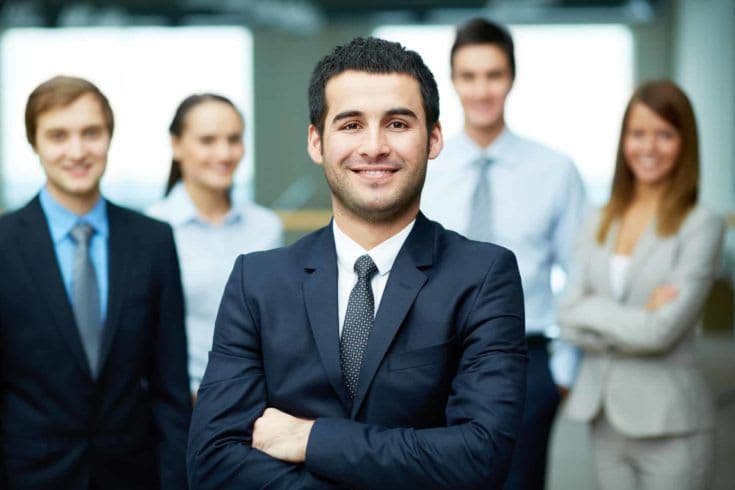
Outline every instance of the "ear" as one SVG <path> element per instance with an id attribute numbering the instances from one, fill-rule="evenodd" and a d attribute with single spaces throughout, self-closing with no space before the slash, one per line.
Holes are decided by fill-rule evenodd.
<path id="1" fill-rule="evenodd" d="M 438 120 L 434 125 L 429 133 L 429 138 L 428 159 L 435 159 L 440 153 L 443 147 L 443 138 L 442 134 L 441 125 Z"/>
<path id="2" fill-rule="evenodd" d="M 307 150 L 311 159 L 315 164 L 319 165 L 323 164 L 322 138 L 318 130 L 314 124 L 310 124 L 308 129 L 307 146 Z"/>

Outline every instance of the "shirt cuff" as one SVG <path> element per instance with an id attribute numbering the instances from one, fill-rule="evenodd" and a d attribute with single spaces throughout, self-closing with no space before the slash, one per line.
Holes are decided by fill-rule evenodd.
<path id="1" fill-rule="evenodd" d="M 573 385 L 576 378 L 581 358 L 581 351 L 576 347 L 564 341 L 557 339 L 552 342 L 552 354 L 550 362 L 550 368 L 553 380 L 559 386 L 569 388 Z"/>

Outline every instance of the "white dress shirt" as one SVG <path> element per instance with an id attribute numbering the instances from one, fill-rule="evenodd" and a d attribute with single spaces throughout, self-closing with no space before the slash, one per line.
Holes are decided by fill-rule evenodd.
<path id="1" fill-rule="evenodd" d="M 415 219 L 399 232 L 368 251 L 358 244 L 343 232 L 333 219 L 332 224 L 337 257 L 338 273 L 338 301 L 339 323 L 339 335 L 341 336 L 349 298 L 351 292 L 357 282 L 358 277 L 354 270 L 354 264 L 359 257 L 365 254 L 369 255 L 377 267 L 378 273 L 373 276 L 371 283 L 374 300 L 374 315 L 377 311 L 393 265 L 398 254 L 414 225 Z"/>
<path id="2" fill-rule="evenodd" d="M 620 301 L 622 300 L 627 280 L 628 271 L 631 259 L 631 255 L 616 254 L 612 254 L 610 261 L 610 268 L 609 272 L 610 276 L 610 284 L 613 295 L 616 300 Z"/>
<path id="3" fill-rule="evenodd" d="M 219 225 L 213 225 L 200 217 L 183 184 L 178 183 L 166 198 L 152 205 L 147 211 L 150 216 L 168 222 L 173 228 L 181 271 L 185 303 L 190 385 L 192 392 L 196 392 L 203 377 L 212 343 L 215 320 L 227 280 L 237 257 L 241 254 L 279 247 L 283 241 L 282 223 L 274 212 L 252 203 L 234 205 Z"/>
<path id="4" fill-rule="evenodd" d="M 447 228 L 466 235 L 470 219 L 473 193 L 479 173 L 473 162 L 482 157 L 490 158 L 492 162 L 487 172 L 491 203 L 492 241 L 513 251 L 516 255 L 523 284 L 527 335 L 540 334 L 555 337 L 558 330 L 555 324 L 555 298 L 551 288 L 551 272 L 554 264 L 568 272 L 575 239 L 587 210 L 584 186 L 574 165 L 569 158 L 538 143 L 521 137 L 505 128 L 490 146 L 483 148 L 463 132 L 448 141 L 437 159 L 429 163 L 421 206 L 427 217 L 440 223 Z M 578 361 L 578 352 L 567 344 L 556 344 L 551 363 L 552 373 L 557 384 L 569 386 L 573 383 Z"/>

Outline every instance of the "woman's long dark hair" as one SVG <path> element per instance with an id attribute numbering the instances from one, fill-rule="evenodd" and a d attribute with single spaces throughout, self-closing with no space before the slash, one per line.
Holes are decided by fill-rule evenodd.
<path id="1" fill-rule="evenodd" d="M 181 102 L 177 108 L 173 119 L 169 127 L 169 132 L 172 137 L 181 137 L 185 125 L 185 121 L 188 114 L 193 108 L 205 102 L 214 101 L 223 103 L 231 107 L 239 116 L 242 121 L 243 117 L 241 113 L 230 99 L 220 95 L 211 93 L 189 95 Z M 173 188 L 183 177 L 180 163 L 174 157 L 172 159 L 170 171 L 165 191 L 164 196 L 168 196 Z"/>

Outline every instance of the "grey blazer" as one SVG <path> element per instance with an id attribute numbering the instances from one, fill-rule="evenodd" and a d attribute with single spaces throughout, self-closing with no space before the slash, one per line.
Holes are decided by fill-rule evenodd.
<path id="1" fill-rule="evenodd" d="M 600 214 L 590 217 L 578 240 L 575 266 L 570 274 L 567 290 L 560 304 L 559 319 L 563 338 L 583 348 L 584 354 L 579 374 L 565 409 L 569 418 L 590 422 L 602 409 L 611 424 L 620 432 L 633 437 L 647 437 L 678 434 L 711 428 L 713 424 L 713 410 L 710 396 L 696 365 L 694 346 L 696 325 L 718 267 L 725 227 L 723 219 L 698 205 L 688 215 L 676 235 L 662 238 L 655 233 L 655 222 L 646 230 L 633 251 L 621 301 L 614 299 L 610 282 L 609 268 L 618 227 L 613 224 L 603 247 L 595 241 Z M 677 299 L 655 311 L 646 310 L 645 305 L 652 291 L 662 284 L 674 284 L 678 289 Z"/>

